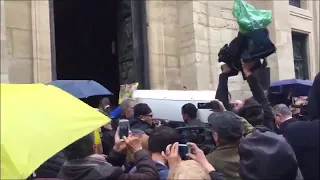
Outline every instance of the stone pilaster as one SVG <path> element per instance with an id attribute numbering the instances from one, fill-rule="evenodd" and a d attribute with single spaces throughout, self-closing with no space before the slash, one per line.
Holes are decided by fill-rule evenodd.
<path id="1" fill-rule="evenodd" d="M 31 1 L 32 23 L 32 32 L 33 66 L 33 72 L 34 82 L 39 82 L 46 83 L 52 81 L 51 64 L 51 52 L 50 29 L 50 22 L 49 5 L 49 1 L 48 0 L 44 1 Z"/>
<path id="2" fill-rule="evenodd" d="M 265 1 L 265 8 L 272 10 L 273 16 L 273 20 L 268 29 L 270 34 L 271 39 L 276 46 L 277 52 L 268 58 L 268 62 L 271 69 L 271 81 L 276 81 L 282 79 L 289 79 L 295 77 L 294 66 L 293 56 L 292 37 L 291 39 L 292 34 L 290 22 L 290 8 L 288 0 L 284 0 L 280 1 Z"/>
<path id="3" fill-rule="evenodd" d="M 181 89 L 180 72 L 180 66 L 178 50 L 178 11 L 177 7 L 178 1 L 157 0 L 159 1 L 146 1 L 147 15 L 147 19 L 149 24 L 148 31 L 149 55 L 149 60 L 151 76 L 151 85 L 152 89 Z"/>
<path id="4" fill-rule="evenodd" d="M 210 11 L 208 11 L 208 2 L 193 1 L 193 22 L 195 33 L 195 67 L 197 71 L 196 75 L 197 79 L 197 89 L 200 90 L 207 90 L 211 88 L 212 80 L 212 70 L 211 63 L 209 59 L 210 53 L 209 46 L 210 48 L 210 32 L 208 27 L 209 25 L 209 20 L 208 15 Z"/>
<path id="5" fill-rule="evenodd" d="M 0 31 L 1 35 L 1 71 L 0 76 L 1 74 L 1 83 L 9 83 L 8 70 L 8 65 L 7 52 L 6 35 L 6 30 L 5 25 L 6 27 L 5 20 L 5 12 L 4 1 L 0 1 L 0 8 L 1 16 L 0 14 L 1 22 L 1 27 Z"/>
<path id="6" fill-rule="evenodd" d="M 179 27 L 178 25 L 179 33 L 178 37 L 179 39 L 179 45 L 178 43 L 179 50 L 180 60 L 181 80 L 182 84 L 186 86 L 188 89 L 193 90 L 198 88 L 197 75 L 197 70 L 195 62 L 196 62 L 195 45 L 195 29 L 193 23 L 193 1 L 177 1 L 178 3 L 178 7 L 179 15 L 178 14 L 179 21 Z"/>

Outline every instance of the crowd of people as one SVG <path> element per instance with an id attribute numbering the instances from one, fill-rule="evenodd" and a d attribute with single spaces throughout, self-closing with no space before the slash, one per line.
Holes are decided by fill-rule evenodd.
<path id="1" fill-rule="evenodd" d="M 258 80 L 251 71 L 253 64 L 243 64 L 243 72 L 247 80 L 253 96 L 248 99 L 231 102 L 228 89 L 228 79 L 231 75 L 229 67 L 225 65 L 222 69 L 216 94 L 216 99 L 210 102 L 213 111 L 206 123 L 201 121 L 197 117 L 197 107 L 190 103 L 186 104 L 181 108 L 182 119 L 187 126 L 202 126 L 210 129 L 211 135 L 216 146 L 207 154 L 193 142 L 184 142 L 191 150 L 182 158 L 179 149 L 179 143 L 181 143 L 181 134 L 174 128 L 164 123 L 154 123 L 152 110 L 147 104 L 141 103 L 136 104 L 134 100 L 127 99 L 120 104 L 121 114 L 120 119 L 128 119 L 130 123 L 130 133 L 128 137 L 119 137 L 117 125 L 117 119 L 101 128 L 101 148 L 95 145 L 94 131 L 73 143 L 51 158 L 37 169 L 29 178 L 53 178 L 70 180 L 91 179 L 111 180 L 118 179 L 136 180 L 145 179 L 175 180 L 182 179 L 219 180 L 225 179 L 260 180 L 319 180 L 319 160 L 320 94 L 320 72 L 315 78 L 308 100 L 308 120 L 300 120 L 294 115 L 300 112 L 298 108 L 293 109 L 284 104 L 278 104 L 272 107 L 269 102 L 267 97 Z M 99 107 L 100 111 L 108 115 L 108 101 L 103 100 Z"/>

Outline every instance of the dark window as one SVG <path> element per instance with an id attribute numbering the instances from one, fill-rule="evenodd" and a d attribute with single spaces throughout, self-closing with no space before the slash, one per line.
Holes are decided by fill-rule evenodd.
<path id="1" fill-rule="evenodd" d="M 289 0 L 289 4 L 296 7 L 301 8 L 301 0 Z"/>
<path id="2" fill-rule="evenodd" d="M 307 43 L 308 35 L 300 33 L 293 32 L 292 35 L 293 53 L 294 57 L 294 61 L 295 75 L 297 79 L 309 79 L 308 65 L 307 50 Z"/>

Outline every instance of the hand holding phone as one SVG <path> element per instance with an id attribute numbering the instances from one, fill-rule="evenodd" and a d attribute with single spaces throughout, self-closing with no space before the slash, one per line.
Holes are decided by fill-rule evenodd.
<path id="1" fill-rule="evenodd" d="M 179 144 L 178 147 L 179 154 L 182 160 L 186 160 L 187 158 L 187 154 L 191 153 L 191 149 L 190 148 L 187 144 Z"/>
<path id="2" fill-rule="evenodd" d="M 122 140 L 124 136 L 127 137 L 129 136 L 130 129 L 130 125 L 129 120 L 125 119 L 121 119 L 120 121 L 119 119 L 119 128 L 118 133 L 120 134 L 118 134 L 120 139 Z"/>
<path id="3" fill-rule="evenodd" d="M 202 166 L 208 170 L 208 172 L 214 171 L 215 170 L 213 166 L 209 163 L 204 153 L 196 144 L 190 142 L 188 143 L 187 144 L 190 149 L 190 153 L 188 153 L 188 156 L 189 158 L 194 160 L 201 164 Z"/>
<path id="4" fill-rule="evenodd" d="M 179 153 L 179 146 L 178 142 L 177 142 L 173 144 L 169 144 L 166 148 L 166 150 L 162 152 L 162 156 L 164 156 L 168 162 L 169 167 L 173 167 L 178 164 L 178 163 L 182 161 L 181 160 Z"/>

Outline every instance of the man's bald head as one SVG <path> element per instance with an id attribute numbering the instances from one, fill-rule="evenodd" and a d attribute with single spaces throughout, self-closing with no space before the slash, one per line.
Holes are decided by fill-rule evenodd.
<path id="1" fill-rule="evenodd" d="M 110 102 L 109 98 L 105 97 L 101 99 L 100 98 L 99 105 L 99 110 L 103 111 L 108 107 L 110 106 Z"/>

